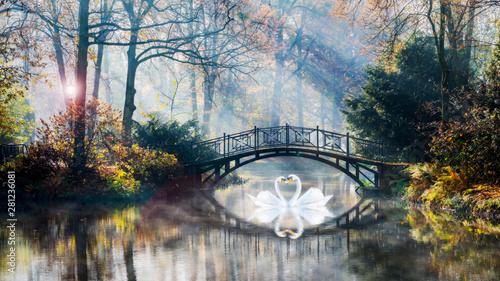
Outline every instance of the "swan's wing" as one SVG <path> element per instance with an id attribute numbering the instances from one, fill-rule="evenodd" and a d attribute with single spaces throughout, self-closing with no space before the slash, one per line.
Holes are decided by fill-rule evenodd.
<path id="1" fill-rule="evenodd" d="M 270 192 L 268 191 L 262 191 L 255 197 L 249 194 L 247 194 L 252 200 L 255 204 L 256 206 L 263 207 L 271 205 L 274 206 L 281 206 L 281 200 L 276 196 Z"/>
<path id="2" fill-rule="evenodd" d="M 271 222 L 282 213 L 284 208 L 278 207 L 274 208 L 270 208 L 262 207 L 261 208 L 257 208 L 252 215 L 252 216 L 247 219 L 249 221 L 254 220 L 252 219 L 257 218 L 260 222 L 264 223 L 268 223 Z"/>
<path id="3" fill-rule="evenodd" d="M 317 188 L 312 187 L 314 188 L 311 188 L 299 198 L 297 200 L 295 204 L 295 206 L 305 206 L 310 205 L 313 207 L 315 206 L 320 207 L 325 206 L 326 203 L 330 200 L 332 196 L 327 196 L 325 197 L 321 191 Z"/>
<path id="4" fill-rule="evenodd" d="M 306 220 L 309 224 L 314 225 L 323 223 L 325 219 L 325 217 L 333 217 L 333 214 L 325 207 L 319 207 L 315 208 L 297 208 L 297 213 L 298 211 L 299 216 Z"/>

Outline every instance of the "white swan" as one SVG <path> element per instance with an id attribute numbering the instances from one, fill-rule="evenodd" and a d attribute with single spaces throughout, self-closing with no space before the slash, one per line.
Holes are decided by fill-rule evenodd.
<path id="1" fill-rule="evenodd" d="M 275 189 L 278 197 L 268 191 L 262 191 L 255 197 L 249 194 L 247 194 L 258 207 L 277 207 L 275 206 L 292 207 L 299 206 L 303 208 L 313 208 L 324 207 L 329 200 L 331 199 L 332 195 L 328 196 L 324 196 L 322 192 L 317 188 L 311 188 L 299 198 L 302 188 L 301 181 L 299 177 L 291 173 L 287 178 L 279 177 L 275 181 Z M 279 187 L 279 182 L 287 184 L 292 181 L 297 181 L 296 189 L 295 193 L 289 201 L 284 198 Z"/>
<path id="2" fill-rule="evenodd" d="M 302 186 L 300 179 L 295 175 L 291 174 L 287 178 L 279 177 L 275 180 L 275 189 L 278 197 L 268 191 L 262 191 L 255 197 L 247 193 L 257 207 L 252 216 L 248 218 L 248 221 L 256 219 L 263 223 L 270 223 L 274 221 L 274 231 L 277 236 L 282 237 L 287 237 L 292 239 L 296 239 L 301 236 L 304 230 L 304 219 L 311 225 L 317 225 L 323 223 L 326 217 L 332 217 L 333 215 L 325 206 L 332 196 L 324 196 L 322 192 L 317 188 L 311 188 L 300 197 Z M 295 194 L 288 201 L 284 198 L 279 187 L 279 182 L 287 184 L 293 181 L 297 182 Z M 289 229 L 281 230 L 281 224 L 285 217 L 290 214 L 295 220 L 297 230 L 293 231 Z"/>
<path id="3" fill-rule="evenodd" d="M 333 217 L 333 214 L 325 207 L 305 207 L 305 208 L 298 206 L 293 207 L 285 206 L 274 206 L 270 207 L 258 207 L 254 212 L 252 216 L 247 219 L 249 221 L 256 219 L 262 223 L 270 223 L 274 221 L 273 226 L 274 224 L 273 230 L 278 237 L 296 239 L 301 236 L 304 231 L 304 219 L 311 226 L 322 224 L 325 220 L 326 217 Z M 289 217 L 291 215 L 295 222 L 296 231 L 288 229 L 282 230 L 281 225 L 285 217 Z"/>
<path id="4" fill-rule="evenodd" d="M 274 231 L 277 236 L 283 238 L 287 237 L 291 239 L 296 239 L 300 237 L 303 233 L 304 231 L 304 225 L 303 220 L 298 213 L 296 209 L 297 208 L 287 208 L 287 211 L 281 213 L 278 219 L 275 221 L 274 226 Z M 284 218 L 287 214 L 287 213 L 291 213 L 297 225 L 297 229 L 298 230 L 294 231 L 290 229 L 281 230 L 281 224 Z"/>
<path id="5" fill-rule="evenodd" d="M 288 203 L 289 206 L 299 206 L 303 208 L 307 208 L 309 207 L 313 208 L 324 207 L 328 201 L 332 198 L 333 195 L 325 196 L 320 189 L 312 187 L 300 197 L 299 196 L 301 192 L 302 186 L 301 181 L 299 177 L 293 174 L 290 174 L 287 179 L 287 183 L 293 181 L 297 181 L 296 192 L 293 196 Z"/>
<path id="6" fill-rule="evenodd" d="M 279 197 L 279 198 L 275 196 L 275 195 L 268 191 L 262 191 L 255 197 L 249 194 L 247 194 L 258 207 L 269 207 L 284 206 L 288 206 L 288 203 L 281 193 L 279 186 L 279 182 L 286 183 L 287 179 L 284 177 L 278 177 L 275 181 L 275 189 Z"/>

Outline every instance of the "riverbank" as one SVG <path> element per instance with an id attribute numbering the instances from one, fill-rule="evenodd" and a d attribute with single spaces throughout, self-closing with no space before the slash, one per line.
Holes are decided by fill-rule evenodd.
<path id="1" fill-rule="evenodd" d="M 472 184 L 465 174 L 448 166 L 442 166 L 432 163 L 426 163 L 412 165 L 400 172 L 401 177 L 396 185 L 392 188 L 393 194 L 404 202 L 427 207 L 431 209 L 451 213 L 459 217 L 466 219 L 478 219 L 488 221 L 500 221 L 500 186 L 489 184 Z"/>
<path id="2" fill-rule="evenodd" d="M 102 166 L 97 169 L 89 169 L 83 178 L 75 179 L 65 168 L 57 173 L 35 174 L 14 160 L 0 167 L 0 178 L 5 182 L 9 181 L 9 187 L 11 182 L 18 202 L 62 202 L 83 203 L 87 202 L 100 203 L 107 203 L 112 202 L 120 204 L 125 203 L 134 203 L 146 201 L 156 196 L 160 196 L 165 199 L 170 198 L 178 198 L 191 192 L 199 186 L 195 183 L 199 176 L 194 175 L 187 175 L 183 172 L 186 168 L 177 162 L 173 165 L 164 166 L 162 170 L 155 166 L 155 169 L 145 169 L 143 165 L 138 165 L 139 169 L 148 171 L 144 173 L 135 173 L 130 171 L 126 172 L 118 166 Z M 242 178 L 236 173 L 231 173 L 227 177 L 218 180 L 220 185 L 224 185 L 241 182 Z M 2 187 L 1 192 L 7 196 L 7 184 Z"/>

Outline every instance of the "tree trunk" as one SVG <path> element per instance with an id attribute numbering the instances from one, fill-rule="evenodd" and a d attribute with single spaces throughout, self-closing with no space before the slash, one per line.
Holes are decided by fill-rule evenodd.
<path id="1" fill-rule="evenodd" d="M 276 62 L 275 81 L 273 89 L 272 101 L 271 116 L 271 125 L 272 127 L 280 125 L 281 101 L 281 96 L 283 84 L 284 59 L 283 56 L 282 51 L 278 51 L 275 55 Z M 277 37 L 282 39 L 278 41 L 280 46 L 283 38 L 282 31 L 280 31 L 280 35 Z"/>
<path id="2" fill-rule="evenodd" d="M 105 41 L 109 32 L 102 28 L 101 27 L 100 34 L 97 39 L 98 42 L 100 42 L 98 45 L 97 58 L 95 68 L 94 82 L 93 95 L 94 99 L 98 99 L 99 93 L 101 73 L 103 59 L 104 49 L 104 44 L 101 44 Z M 101 14 L 101 23 L 108 22 L 110 19 L 111 15 L 109 12 L 108 1 L 103 1 L 103 6 L 101 7 L 103 14 Z"/>
<path id="3" fill-rule="evenodd" d="M 283 24 L 285 23 L 280 23 L 278 27 L 277 41 L 276 42 L 278 50 L 275 54 L 276 65 L 274 86 L 273 89 L 271 115 L 271 125 L 272 127 L 280 125 L 281 101 L 281 97 L 283 84 L 283 71 L 285 70 L 284 65 L 284 52 L 282 48 L 283 40 Z M 284 17 L 282 8 L 283 6 L 283 2 L 284 1 L 280 0 L 278 4 L 278 8 L 280 15 L 278 20 L 280 20 Z"/>
<path id="4" fill-rule="evenodd" d="M 195 68 L 190 68 L 190 74 L 189 72 L 190 77 L 190 81 L 191 99 L 192 117 L 194 120 L 198 120 L 198 112 L 197 101 L 196 82 L 196 73 L 194 69 Z"/>
<path id="5" fill-rule="evenodd" d="M 449 115 L 448 111 L 449 105 L 449 91 L 448 87 L 449 75 L 449 71 L 445 56 L 444 42 L 445 38 L 445 21 L 446 9 L 443 3 L 444 0 L 440 0 L 440 12 L 439 31 L 436 30 L 436 27 L 432 18 L 431 15 L 433 8 L 433 1 L 429 1 L 429 8 L 427 12 L 427 17 L 431 25 L 434 36 L 434 40 L 437 53 L 438 60 L 441 72 L 441 84 L 440 86 L 442 102 L 441 104 L 442 116 L 442 123 L 444 124 L 448 122 Z"/>
<path id="6" fill-rule="evenodd" d="M 110 77 L 109 60 L 109 56 L 108 52 L 105 52 L 103 56 L 104 56 L 102 64 L 103 64 L 102 69 L 102 70 L 105 74 L 106 79 L 103 81 L 105 81 L 105 85 L 104 83 L 106 89 L 105 94 L 106 101 L 109 105 L 112 102 L 110 85 L 111 81 Z"/>
<path id="7" fill-rule="evenodd" d="M 468 12 L 468 19 L 467 28 L 465 36 L 465 45 L 464 64 L 466 67 L 465 71 L 464 78 L 467 82 L 468 83 L 471 79 L 471 63 L 470 63 L 472 55 L 473 29 L 474 31 L 475 23 L 475 22 L 476 1 L 471 1 L 471 3 Z"/>
<path id="8" fill-rule="evenodd" d="M 67 81 L 65 69 L 65 64 L 63 55 L 62 44 L 60 36 L 60 32 L 58 27 L 54 27 L 54 34 L 52 38 L 55 51 L 55 55 L 56 61 L 58 68 L 59 77 L 61 82 L 61 87 L 64 100 L 66 106 L 69 106 L 71 98 L 69 96 L 67 90 Z"/>
<path id="9" fill-rule="evenodd" d="M 276 60 L 276 71 L 274 76 L 274 80 L 273 95 L 271 103 L 272 104 L 271 111 L 271 127 L 280 126 L 281 100 L 281 91 L 283 87 L 283 72 L 285 68 L 284 65 L 283 55 L 280 50 L 275 56 Z"/>
<path id="10" fill-rule="evenodd" d="M 87 58 L 89 43 L 89 36 L 88 32 L 89 20 L 89 0 L 82 0 L 80 3 L 79 18 L 79 28 L 78 51 L 76 66 L 76 93 L 75 106 L 77 107 L 75 119 L 74 143 L 73 174 L 78 177 L 79 177 L 85 168 L 86 160 L 85 147 L 84 143 L 85 139 L 85 112 L 86 92 L 87 70 L 88 63 Z"/>
<path id="11" fill-rule="evenodd" d="M 298 125 L 303 128 L 304 124 L 304 119 L 303 115 L 304 105 L 302 94 L 303 84 L 303 80 L 302 82 L 303 77 L 301 69 L 305 63 L 306 57 L 302 57 L 302 34 L 303 30 L 306 20 L 306 13 L 307 12 L 303 11 L 301 17 L 301 21 L 300 28 L 296 32 L 297 50 L 298 58 L 297 71 L 298 69 L 297 76 L 297 87 L 296 91 L 297 97 Z"/>
<path id="12" fill-rule="evenodd" d="M 304 107 L 302 93 L 303 84 L 301 72 L 299 71 L 297 75 L 297 87 L 296 92 L 297 96 L 297 100 L 298 122 L 298 126 L 303 128 L 304 124 L 303 109 Z M 297 45 L 298 59 L 301 61 L 300 64 L 304 64 L 302 57 L 302 37 L 300 34 L 297 39 Z M 298 66 L 301 67 L 301 65 Z"/>
<path id="13" fill-rule="evenodd" d="M 103 60 L 104 46 L 103 44 L 98 44 L 97 58 L 95 68 L 94 83 L 93 92 L 92 96 L 96 99 L 100 98 L 99 97 L 99 92 L 101 73 L 101 69 Z"/>
<path id="14" fill-rule="evenodd" d="M 122 135 L 124 145 L 130 145 L 131 143 L 132 120 L 133 114 L 136 108 L 134 101 L 136 92 L 135 85 L 135 81 L 136 73 L 138 65 L 138 61 L 136 57 L 136 44 L 138 39 L 137 36 L 137 30 L 134 30 L 130 38 L 130 43 L 129 48 L 127 52 L 128 59 L 126 88 L 125 97 L 125 102 L 123 116 L 123 130 Z"/>
<path id="15" fill-rule="evenodd" d="M 210 136 L 210 126 L 209 128 L 210 122 L 211 113 L 213 106 L 214 88 L 215 76 L 216 76 L 213 69 L 210 69 L 204 80 L 204 87 L 205 91 L 204 96 L 204 101 L 203 120 L 202 131 L 203 129 L 203 134 L 208 137 Z"/>
<path id="16" fill-rule="evenodd" d="M 191 98 L 192 118 L 197 121 L 198 121 L 198 109 L 197 102 L 196 81 L 196 72 L 194 68 L 190 68 L 189 72 L 190 82 Z M 190 16 L 191 20 L 194 16 L 194 13 L 193 0 L 189 0 L 190 14 Z M 191 37 L 193 36 L 195 27 L 193 27 L 194 23 L 192 22 L 189 26 L 189 34 Z M 193 59 L 189 58 L 191 62 L 194 62 Z"/>
<path id="17" fill-rule="evenodd" d="M 302 94 L 303 82 L 300 75 L 299 76 L 297 82 L 297 90 L 296 88 L 297 94 L 297 101 L 298 121 L 298 126 L 300 127 L 304 127 L 304 120 L 303 113 L 304 103 Z"/>
<path id="18" fill-rule="evenodd" d="M 321 129 L 324 130 L 325 130 L 325 119 L 327 118 L 326 113 L 326 103 L 325 98 L 323 94 L 321 94 L 320 99 L 320 112 L 321 118 L 320 116 L 321 122 Z"/>
<path id="19" fill-rule="evenodd" d="M 449 69 L 446 61 L 444 44 L 445 38 L 445 20 L 446 8 L 444 2 L 447 0 L 441 0 L 440 11 L 440 21 L 438 42 L 437 51 L 438 59 L 441 71 L 441 82 L 442 110 L 442 125 L 448 123 L 449 119 Z"/>
<path id="20" fill-rule="evenodd" d="M 26 43 L 25 54 L 26 59 L 24 61 L 24 71 L 25 73 L 29 73 L 29 65 L 28 61 L 29 53 L 28 43 Z M 27 139 L 27 143 L 32 143 L 35 139 L 35 131 L 29 132 L 27 127 L 24 133 L 29 134 L 29 135 Z M 30 112 L 25 115 L 23 119 L 27 121 L 28 122 L 35 122 L 35 114 L 34 112 Z M 28 106 L 29 107 L 31 107 L 31 103 L 28 97 L 27 99 L 27 96 L 24 100 L 24 104 Z M 28 90 L 29 83 L 29 79 L 28 77 L 24 80 L 24 84 Z"/>
<path id="21" fill-rule="evenodd" d="M 464 83 L 460 80 L 461 75 L 460 62 L 460 58 L 458 50 L 460 48 L 459 43 L 461 36 L 458 31 L 453 17 L 451 5 L 450 1 L 442 1 L 441 6 L 446 19 L 446 23 L 448 28 L 448 32 L 447 37 L 450 47 L 451 60 L 448 67 L 449 72 L 448 76 L 449 78 L 448 85 L 449 93 L 456 93 L 458 90 Z"/>

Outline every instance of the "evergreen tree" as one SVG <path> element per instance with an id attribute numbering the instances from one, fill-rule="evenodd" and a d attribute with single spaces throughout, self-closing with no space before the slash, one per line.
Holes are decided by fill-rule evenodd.
<path id="1" fill-rule="evenodd" d="M 440 98 L 439 86 L 440 80 L 440 74 L 439 65 L 435 57 L 435 51 L 429 38 L 415 38 L 396 54 L 393 59 L 380 61 L 377 65 L 366 67 L 365 74 L 367 82 L 361 95 L 357 97 L 351 96 L 345 98 L 344 102 L 347 109 L 341 111 L 346 117 L 349 130 L 353 131 L 360 137 L 383 141 L 388 144 L 401 148 L 411 145 L 414 141 L 426 137 L 421 125 L 439 120 L 439 112 L 430 110 L 434 104 L 438 105 Z"/>

